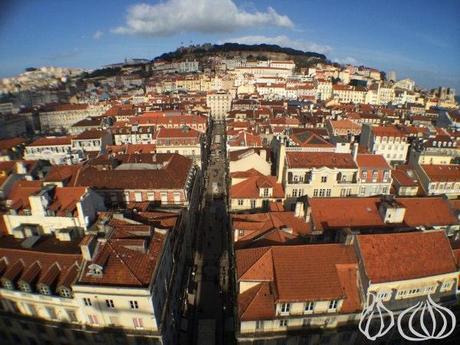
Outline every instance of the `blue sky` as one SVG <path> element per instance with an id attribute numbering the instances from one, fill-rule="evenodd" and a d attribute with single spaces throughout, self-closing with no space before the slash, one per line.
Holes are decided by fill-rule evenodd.
<path id="1" fill-rule="evenodd" d="M 126 57 L 152 58 L 164 52 L 172 50 L 182 44 L 211 42 L 274 43 L 301 49 L 322 52 L 335 61 L 361 64 L 385 70 L 396 70 L 398 78 L 411 77 L 424 87 L 435 87 L 441 85 L 454 87 L 460 92 L 460 0 L 405 0 L 367 1 L 289 0 L 276 1 L 268 0 L 247 1 L 231 0 L 185 0 L 139 1 L 117 0 L 106 1 L 66 0 L 5 0 L 0 7 L 0 77 L 10 76 L 21 72 L 25 67 L 48 65 L 93 68 L 120 61 Z"/>

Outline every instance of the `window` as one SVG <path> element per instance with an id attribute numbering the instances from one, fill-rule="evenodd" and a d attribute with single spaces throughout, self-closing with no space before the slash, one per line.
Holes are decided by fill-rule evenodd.
<path id="1" fill-rule="evenodd" d="M 387 298 L 390 294 L 388 292 L 384 291 L 379 291 L 377 295 L 377 298 L 381 300 L 386 300 Z"/>
<path id="2" fill-rule="evenodd" d="M 256 330 L 260 330 L 263 329 L 264 322 L 262 321 L 264 320 L 256 320 Z"/>
<path id="3" fill-rule="evenodd" d="M 324 183 L 328 182 L 327 181 L 327 176 L 322 176 L 321 178 L 321 182 Z"/>
<path id="4" fill-rule="evenodd" d="M 57 319 L 57 315 L 55 309 L 52 307 L 46 307 L 46 310 L 48 314 L 51 319 Z"/>
<path id="5" fill-rule="evenodd" d="M 251 208 L 255 208 L 256 206 L 256 200 L 251 200 Z"/>
<path id="6" fill-rule="evenodd" d="M 263 192 L 263 196 L 266 197 L 270 196 L 269 195 L 269 189 L 268 188 L 264 188 Z"/>
<path id="7" fill-rule="evenodd" d="M 163 204 L 167 204 L 168 201 L 168 197 L 167 192 L 162 192 L 161 195 L 161 203 Z"/>
<path id="8" fill-rule="evenodd" d="M 280 327 L 287 327 L 288 325 L 288 320 L 286 319 L 282 319 L 284 320 L 280 320 Z"/>
<path id="9" fill-rule="evenodd" d="M 292 195 L 293 197 L 297 197 L 297 192 L 298 192 L 296 188 L 295 187 L 292 191 Z"/>
<path id="10" fill-rule="evenodd" d="M 94 325 L 98 324 L 98 320 L 96 315 L 90 315 L 92 314 L 88 315 L 89 322 L 92 324 L 96 324 Z"/>
<path id="11" fill-rule="evenodd" d="M 148 191 L 147 196 L 148 201 L 154 201 L 154 194 L 153 192 L 149 192 Z"/>
<path id="12" fill-rule="evenodd" d="M 91 299 L 89 298 L 83 298 L 83 303 L 84 301 L 85 306 L 92 306 Z"/>
<path id="13" fill-rule="evenodd" d="M 109 299 L 105 300 L 107 308 L 115 308 L 114 305 L 114 304 L 113 300 Z"/>
<path id="14" fill-rule="evenodd" d="M 38 316 L 38 314 L 37 310 L 35 306 L 31 304 L 28 304 L 27 306 L 29 310 L 30 315 L 34 316 Z"/>
<path id="15" fill-rule="evenodd" d="M 76 316 L 76 313 L 72 310 L 66 310 L 67 316 L 68 314 L 68 319 L 72 322 L 77 322 L 78 320 Z"/>
<path id="16" fill-rule="evenodd" d="M 306 302 L 304 308 L 304 312 L 307 313 L 312 312 L 314 308 L 314 302 Z"/>
<path id="17" fill-rule="evenodd" d="M 331 196 L 331 189 L 327 189 L 326 192 L 326 196 L 329 197 Z"/>
<path id="18" fill-rule="evenodd" d="M 441 291 L 449 290 L 451 287 L 453 282 L 454 281 L 451 280 L 443 282 L 442 286 L 441 287 Z"/>
<path id="19" fill-rule="evenodd" d="M 318 197 L 318 189 L 314 189 L 313 197 L 314 195 L 314 197 Z"/>
<path id="20" fill-rule="evenodd" d="M 136 301 L 130 301 L 130 305 L 131 309 L 138 309 L 138 302 Z"/>
<path id="21" fill-rule="evenodd" d="M 280 309 L 281 313 L 285 313 L 283 314 L 289 313 L 290 309 L 290 303 L 282 303 Z"/>
<path id="22" fill-rule="evenodd" d="M 139 329 L 140 328 L 144 328 L 143 321 L 143 319 L 141 318 L 133 318 L 133 323 L 135 328 Z"/>
<path id="23" fill-rule="evenodd" d="M 373 170 L 372 175 L 372 181 L 375 182 L 377 181 L 378 176 L 378 172 L 377 170 Z"/>
<path id="24" fill-rule="evenodd" d="M 174 195 L 174 203 L 176 204 L 180 204 L 181 200 L 181 197 L 179 192 L 175 192 Z"/>
<path id="25" fill-rule="evenodd" d="M 336 310 L 337 308 L 338 302 L 337 300 L 334 300 L 330 301 L 328 309 L 331 310 Z"/>
<path id="26" fill-rule="evenodd" d="M 238 206 L 243 206 L 244 202 L 244 200 L 242 199 L 238 199 Z"/>
<path id="27" fill-rule="evenodd" d="M 142 202 L 142 193 L 140 192 L 135 192 L 135 201 L 138 202 Z"/>
<path id="28" fill-rule="evenodd" d="M 389 172 L 390 171 L 386 170 L 385 169 L 383 178 L 385 182 L 388 181 L 389 177 Z"/>

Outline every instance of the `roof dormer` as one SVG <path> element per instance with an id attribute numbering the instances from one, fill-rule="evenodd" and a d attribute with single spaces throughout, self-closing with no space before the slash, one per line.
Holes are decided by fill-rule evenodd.
<path id="1" fill-rule="evenodd" d="M 103 273 L 103 267 L 97 264 L 90 264 L 88 267 L 88 269 L 87 276 L 98 277 L 102 277 Z"/>
<path id="2" fill-rule="evenodd" d="M 381 216 L 384 223 L 389 223 L 394 224 L 403 223 L 404 219 L 406 208 L 398 202 L 391 196 L 385 196 L 380 203 L 378 208 L 380 216 Z"/>

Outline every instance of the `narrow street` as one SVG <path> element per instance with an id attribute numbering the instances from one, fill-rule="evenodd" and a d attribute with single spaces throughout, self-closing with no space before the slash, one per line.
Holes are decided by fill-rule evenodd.
<path id="1" fill-rule="evenodd" d="M 192 323 L 192 333 L 189 339 L 190 344 L 204 345 L 209 344 L 231 344 L 233 340 L 231 296 L 232 290 L 229 283 L 229 258 L 228 254 L 229 246 L 228 217 L 226 202 L 227 193 L 226 186 L 226 159 L 224 134 L 225 130 L 224 124 L 216 123 L 213 128 L 208 162 L 204 177 L 205 186 L 202 200 L 203 204 L 199 227 L 196 232 L 196 249 L 194 255 L 194 263 L 196 290 L 195 311 Z"/>

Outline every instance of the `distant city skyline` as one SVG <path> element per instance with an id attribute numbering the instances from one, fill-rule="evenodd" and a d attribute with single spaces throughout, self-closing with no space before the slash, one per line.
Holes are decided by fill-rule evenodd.
<path id="1" fill-rule="evenodd" d="M 126 58 L 153 58 L 165 52 L 174 50 L 181 45 L 228 42 L 277 44 L 281 46 L 323 53 L 332 61 L 370 66 L 386 71 L 395 70 L 399 79 L 407 77 L 414 79 L 421 87 L 432 88 L 444 86 L 460 89 L 460 24 L 458 17 L 460 2 L 454 0 L 438 2 L 428 0 L 399 2 L 391 0 L 384 3 L 375 1 L 324 1 L 314 0 L 298 3 L 291 0 L 281 1 L 265 0 L 247 1 L 225 0 L 171 0 L 142 2 L 117 0 L 106 3 L 82 0 L 78 2 L 45 0 L 38 2 L 25 0 L 3 4 L 0 16 L 0 77 L 12 76 L 23 72 L 26 67 L 55 66 L 91 69 L 118 62 Z"/>

